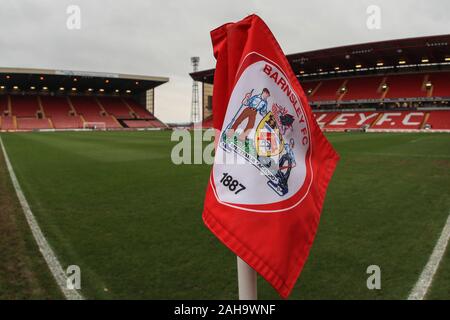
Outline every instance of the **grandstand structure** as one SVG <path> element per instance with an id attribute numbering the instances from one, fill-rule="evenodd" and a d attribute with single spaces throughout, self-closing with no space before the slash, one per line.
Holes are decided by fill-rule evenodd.
<path id="1" fill-rule="evenodd" d="M 107 73 L 32 69 L 0 68 L 0 131 L 46 131 L 69 130 L 88 130 L 97 129 L 108 130 L 163 129 L 167 127 L 164 123 L 155 117 L 154 91 L 156 87 L 167 82 L 169 78 Z"/>
<path id="2" fill-rule="evenodd" d="M 308 99 L 318 123 L 324 131 L 348 131 L 359 130 L 379 132 L 392 131 L 441 131 L 450 132 L 450 35 L 439 35 L 359 44 L 292 54 L 288 55 L 287 58 L 301 85 Z M 214 68 L 189 74 L 193 79 L 202 83 L 202 93 L 203 127 L 212 127 L 213 109 L 212 100 Z"/>

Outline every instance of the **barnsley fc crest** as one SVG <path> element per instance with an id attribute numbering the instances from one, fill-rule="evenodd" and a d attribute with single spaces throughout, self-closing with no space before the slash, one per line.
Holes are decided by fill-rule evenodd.
<path id="1" fill-rule="evenodd" d="M 304 188 L 308 176 L 309 136 L 309 128 L 300 103 L 285 75 L 274 65 L 262 59 L 252 63 L 251 58 L 247 66 L 243 64 L 243 70 L 232 92 L 220 137 L 219 146 L 216 153 L 213 175 L 216 194 L 222 201 L 235 204 L 250 205 L 257 205 L 284 201 L 299 195 L 299 191 Z"/>
<path id="2" fill-rule="evenodd" d="M 254 138 L 256 150 L 258 156 L 267 157 L 275 156 L 279 154 L 283 151 L 283 137 L 280 133 L 275 117 L 270 110 L 263 118 L 258 125 L 256 130 L 256 134 Z"/>

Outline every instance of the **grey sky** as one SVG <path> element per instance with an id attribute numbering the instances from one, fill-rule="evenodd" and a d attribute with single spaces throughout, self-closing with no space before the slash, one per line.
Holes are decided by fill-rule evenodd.
<path id="1" fill-rule="evenodd" d="M 291 53 L 356 43 L 398 38 L 450 33 L 450 0 L 378 0 L 344 0 L 282 1 L 257 0 L 249 1 L 215 1 L 211 0 L 185 1 L 135 0 L 0 0 L 0 67 L 27 67 L 141 74 L 170 77 L 170 82 L 156 89 L 156 115 L 166 122 L 188 121 L 190 116 L 191 80 L 188 74 L 191 70 L 189 58 L 194 55 L 201 56 L 200 69 L 214 68 L 209 31 L 226 22 L 239 20 L 251 13 L 256 13 L 264 19 L 278 40 L 285 53 Z M 66 7 L 73 4 L 81 7 L 81 30 L 68 30 L 66 26 Z M 370 5 L 378 5 L 381 9 L 381 30 L 369 30 L 366 26 L 366 8 Z"/>

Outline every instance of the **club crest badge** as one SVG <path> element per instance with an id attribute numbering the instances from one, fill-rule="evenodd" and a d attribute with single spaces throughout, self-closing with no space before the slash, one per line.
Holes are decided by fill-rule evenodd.
<path id="1" fill-rule="evenodd" d="M 256 134 L 254 138 L 256 151 L 257 155 L 261 157 L 268 157 L 275 156 L 279 154 L 283 151 L 283 137 L 280 133 L 278 125 L 272 112 L 270 110 L 266 115 L 260 122 L 256 130 Z"/>
<path id="2" fill-rule="evenodd" d="M 296 195 L 305 183 L 308 174 L 307 161 L 309 147 L 309 129 L 299 101 L 287 79 L 277 67 L 263 60 L 249 64 L 241 74 L 232 92 L 224 121 L 216 154 L 213 173 L 216 192 L 222 201 L 247 205 L 256 205 L 284 201 Z"/>

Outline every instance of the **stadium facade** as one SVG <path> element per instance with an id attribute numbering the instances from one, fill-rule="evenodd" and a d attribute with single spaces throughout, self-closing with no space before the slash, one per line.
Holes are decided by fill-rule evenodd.
<path id="1" fill-rule="evenodd" d="M 326 131 L 342 131 L 355 130 L 378 131 L 441 131 L 450 132 L 450 35 L 433 36 L 376 42 L 352 45 L 292 54 L 287 56 L 289 62 L 305 92 L 319 124 Z M 214 74 L 214 68 L 189 74 L 193 79 L 202 83 L 202 93 L 203 127 L 211 127 L 213 115 L 212 98 Z"/>
<path id="2" fill-rule="evenodd" d="M 168 82 L 168 78 L 111 73 L 85 72 L 60 70 L 0 68 L 0 131 L 23 131 L 38 130 L 42 131 L 65 130 L 102 129 L 108 130 L 143 129 L 166 129 L 166 125 L 154 116 L 155 108 L 154 91 L 157 86 Z"/>

